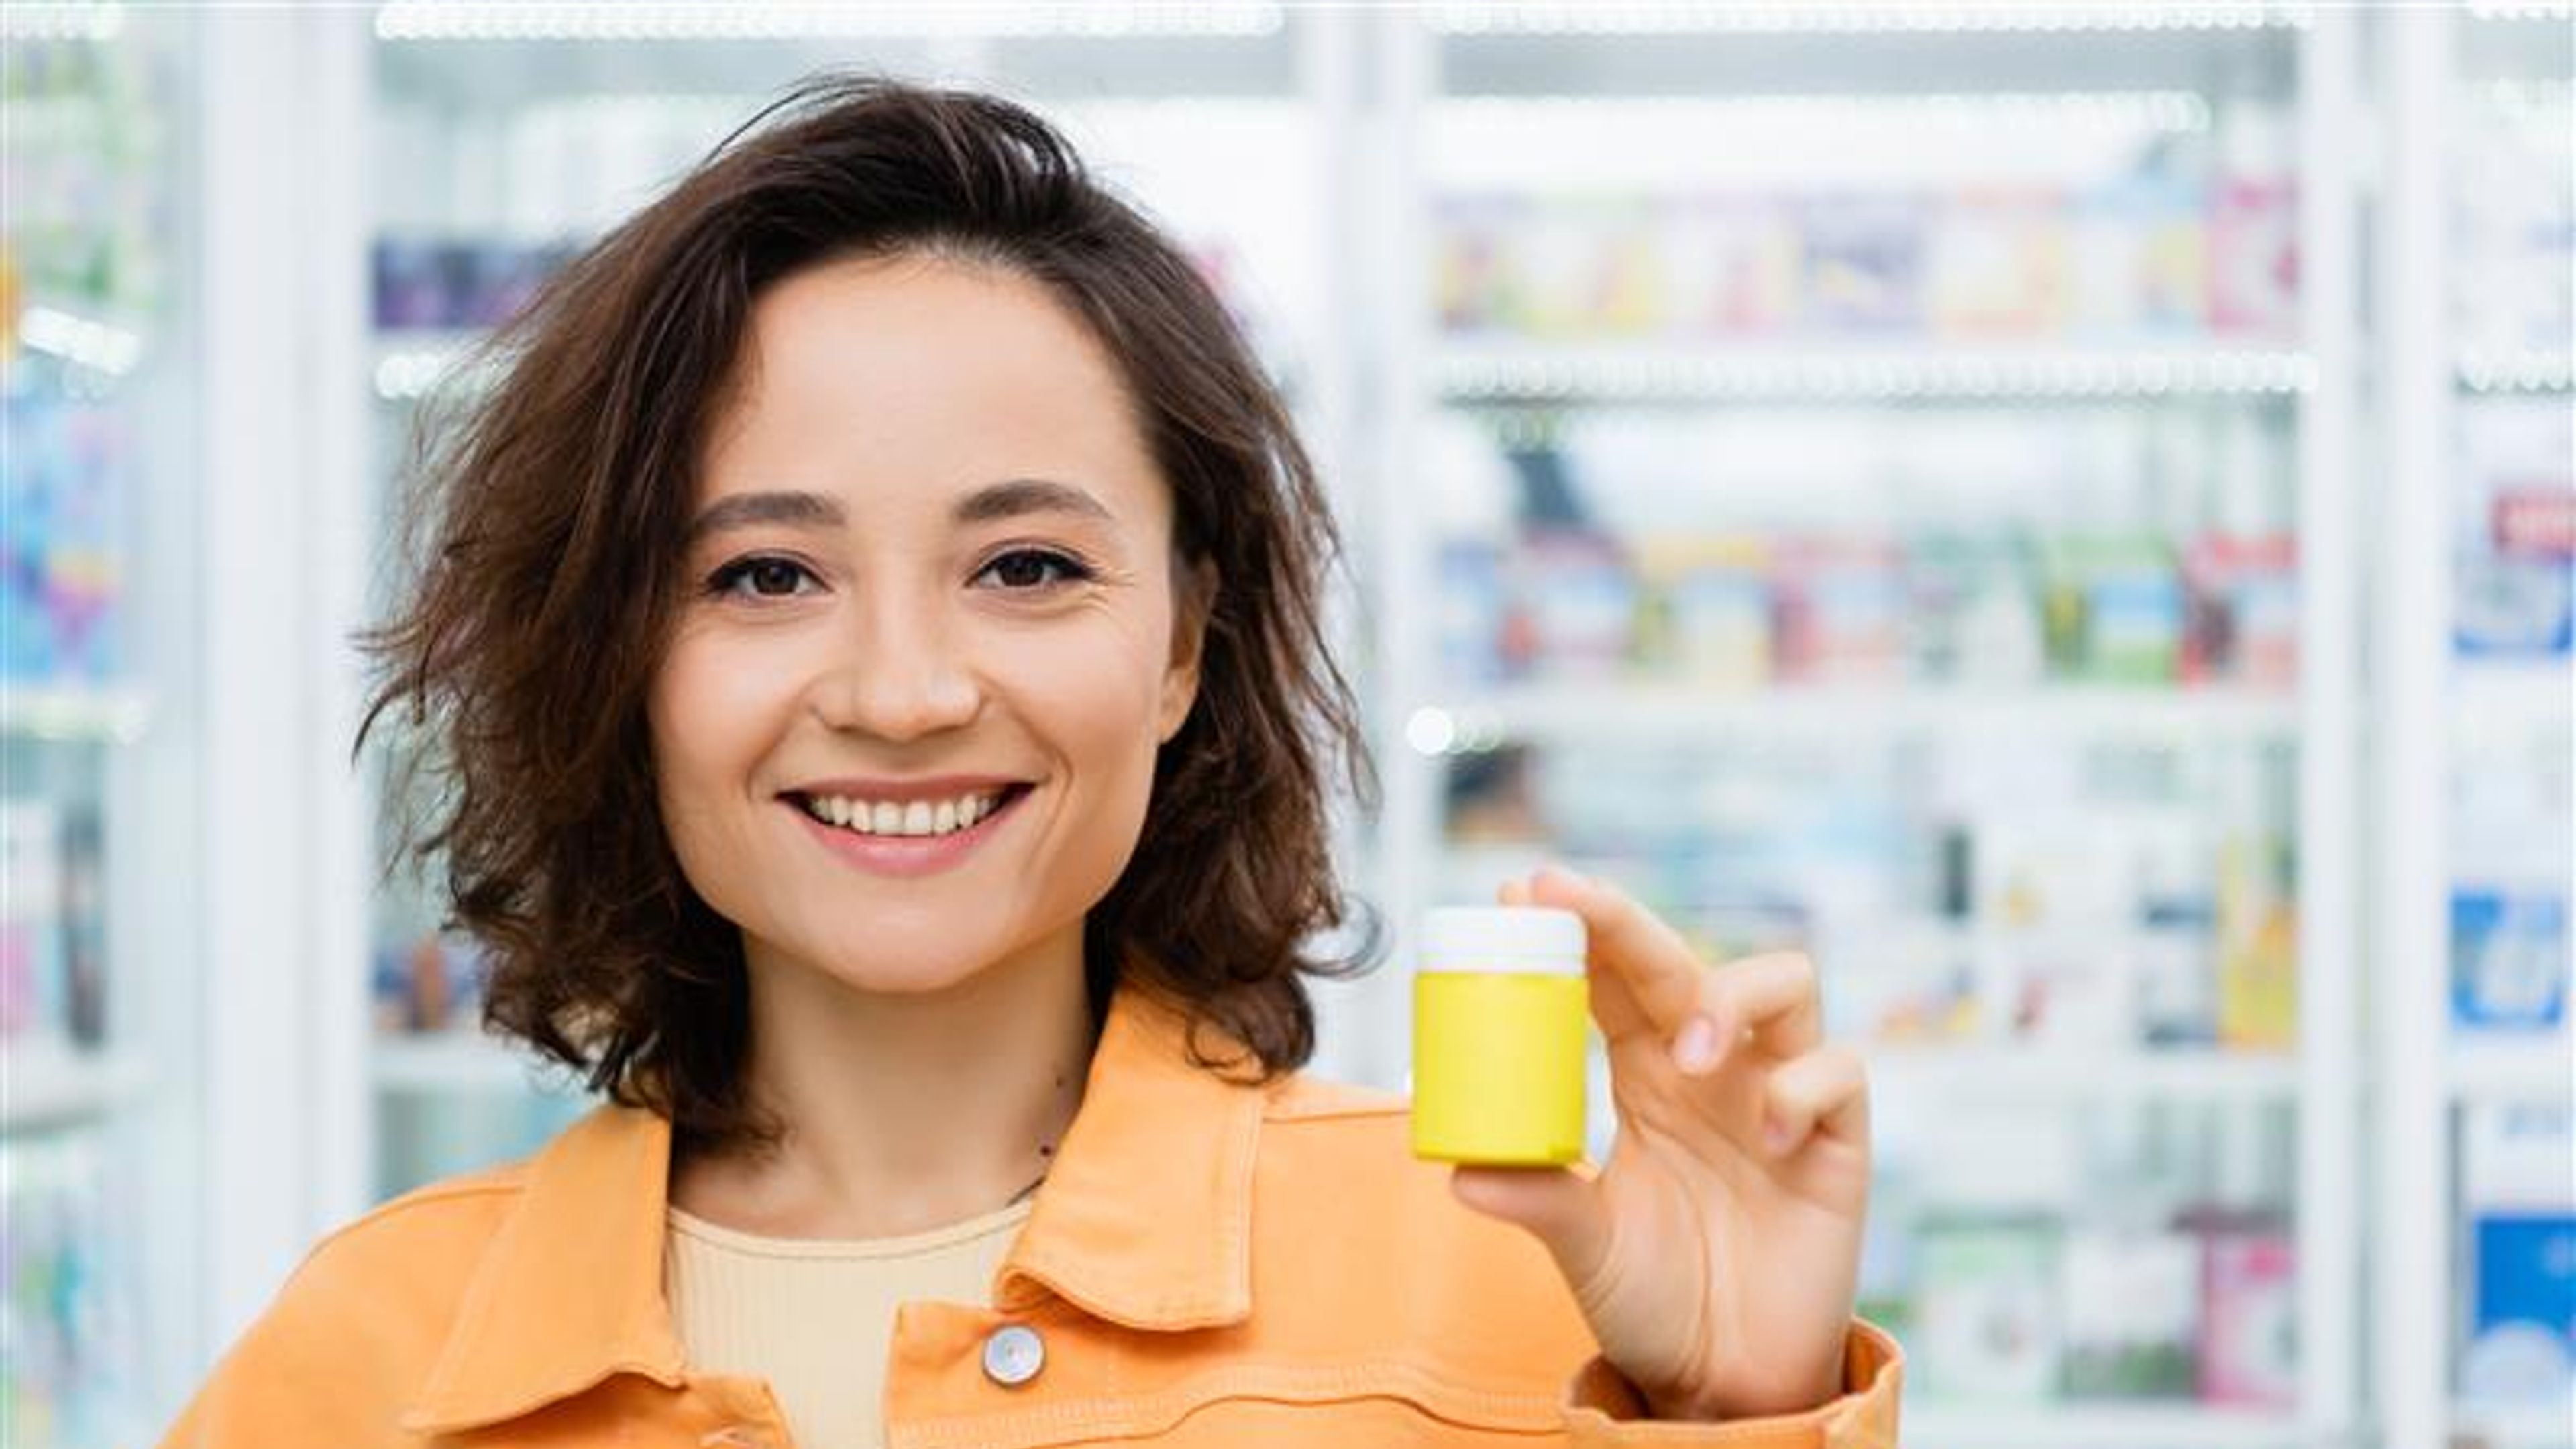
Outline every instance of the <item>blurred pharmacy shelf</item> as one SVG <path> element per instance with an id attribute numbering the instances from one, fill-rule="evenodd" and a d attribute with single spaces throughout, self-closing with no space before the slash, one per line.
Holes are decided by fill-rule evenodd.
<path id="1" fill-rule="evenodd" d="M 2576 1045 L 2563 1033 L 2549 1039 L 2519 1040 L 2508 1037 L 2462 1038 L 2455 1040 L 2448 1061 L 2449 1091 L 2458 1100 L 2484 1102 L 2515 1101 L 2565 1104 L 2576 1098 Z"/>
<path id="2" fill-rule="evenodd" d="M 2374 1318 L 2370 1353 L 2383 1442 L 2503 1449 L 2570 1449 L 2576 1440 L 2576 1066 L 2569 1035 L 2576 816 L 2569 737 L 2576 728 L 2576 413 L 2569 408 L 2570 249 L 2576 234 L 2576 7 L 2558 5 L 2405 8 L 2387 16 L 2387 149 L 2377 219 L 2376 373 L 2386 425 L 2375 558 L 2372 817 L 2396 824 L 2375 834 L 2369 933 L 2376 952 L 2371 1279 L 2378 1302 L 2405 1307 Z"/>
<path id="3" fill-rule="evenodd" d="M 579 1088 L 565 1081 L 561 1071 L 497 1040 L 474 1031 L 452 1030 L 442 1032 L 380 1036 L 372 1046 L 370 1067 L 377 1089 L 390 1093 L 435 1094 L 452 1092 L 505 1093 L 538 1090 L 552 1095 Z"/>
<path id="4" fill-rule="evenodd" d="M 2290 1056 L 2218 1049 L 2071 1049 L 2040 1046 L 1872 1046 L 1863 1048 L 1874 1095 L 1884 1098 L 1969 1102 L 1996 1098 L 2030 1101 L 2092 1102 L 2142 1099 L 2255 1103 L 2285 1102 L 2299 1095 L 2298 1063 Z"/>
<path id="5" fill-rule="evenodd" d="M 2303 352 L 2235 349 L 2091 350 L 2039 346 L 1915 345 L 1806 350 L 1757 344 L 1731 349 L 1665 349 L 1607 344 L 1554 347 L 1457 341 L 1442 344 L 1437 361 L 1439 389 L 1451 403 L 1821 401 L 1900 403 L 1914 401 L 2027 402 L 2291 395 L 2308 391 L 2316 382 L 2317 361 Z"/>
<path id="6" fill-rule="evenodd" d="M 154 1090 L 154 1077 L 140 1059 L 130 1053 L 75 1050 L 67 1046 L 24 1042 L 10 1045 L 5 1065 L 0 1065 L 0 1132 L 17 1133 L 95 1122 Z"/>
<path id="7" fill-rule="evenodd" d="M 149 727 L 153 713 L 149 694 L 141 689 L 83 685 L 42 685 L 31 687 L 12 684 L 0 691 L 0 733 L 61 741 L 89 741 L 129 743 L 141 738 Z"/>
<path id="8" fill-rule="evenodd" d="M 2076 737 L 2146 743 L 2287 737 L 2299 726 L 2298 700 L 2244 689 L 2096 688 L 2072 686 L 1990 691 L 1961 687 L 1771 687 L 1729 692 L 1605 678 L 1586 689 L 1568 684 L 1466 696 L 1445 705 L 1424 706 L 1407 719 L 1405 735 L 1415 752 L 1432 755 L 1487 749 L 1508 742 L 1641 736 L 1665 740 L 1730 736 L 1881 739 L 1915 735 L 1992 739 Z"/>
<path id="9" fill-rule="evenodd" d="M 1814 953 L 1837 1028 L 1865 1052 L 1889 1130 L 1890 1197 L 1862 1277 L 1914 1355 L 1906 1441 L 1931 1446 L 2330 1445 L 2361 1434 L 2356 1001 L 2358 569 L 2352 146 L 2360 26 L 2336 8 L 1900 5 L 1444 6 L 1382 31 L 1379 85 L 1401 144 L 1368 200 L 1376 254 L 1429 257 L 1420 304 L 1386 311 L 1375 346 L 1399 404 L 1377 466 L 1386 479 L 1372 527 L 1385 648 L 1387 904 L 1394 920 L 1547 858 L 1617 877 L 1713 957 L 1788 946 Z M 2001 1209 L 1903 1181 L 1985 1142 L 1937 1138 L 1944 1118 L 2034 1134 L 2023 1193 Z M 2211 1166 L 2174 1143 L 2242 1144 Z"/>
<path id="10" fill-rule="evenodd" d="M 2563 392 L 2576 384 L 2576 355 L 2564 350 L 2529 350 L 2510 353 L 2475 353 L 2463 355 L 2458 368 L 2459 386 L 2472 393 L 2518 393 Z"/>
<path id="11" fill-rule="evenodd" d="M 2460 1400 L 2451 1409 L 2452 1449 L 2564 1449 L 2576 1436 L 2576 1402 L 2499 1406 L 2487 1406 Z"/>
<path id="12" fill-rule="evenodd" d="M 2104 1405 L 2043 1410 L 1966 1410 L 1908 1406 L 1904 1419 L 1906 1449 L 2306 1449 L 2315 1442 L 2294 1420 L 2280 1414 Z"/>

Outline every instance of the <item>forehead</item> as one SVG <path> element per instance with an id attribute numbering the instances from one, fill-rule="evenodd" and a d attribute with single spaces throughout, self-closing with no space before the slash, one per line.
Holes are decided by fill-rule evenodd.
<path id="1" fill-rule="evenodd" d="M 1128 505 L 1160 506 L 1162 493 L 1125 379 L 1099 339 L 1046 286 L 1008 268 L 921 254 L 831 260 L 802 270 L 767 289 L 756 302 L 734 377 L 713 418 L 699 495 L 780 486 L 902 494 L 970 488 L 1012 476 L 1067 477 Z"/>

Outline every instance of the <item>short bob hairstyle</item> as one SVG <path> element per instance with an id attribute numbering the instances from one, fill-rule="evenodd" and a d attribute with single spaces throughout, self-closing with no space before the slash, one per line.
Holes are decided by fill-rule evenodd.
<path id="1" fill-rule="evenodd" d="M 803 81 L 657 200 L 568 264 L 489 346 L 489 389 L 465 397 L 425 451 L 408 519 L 414 575 L 391 617 L 361 638 L 377 669 L 359 744 L 389 717 L 401 725 L 394 780 L 408 856 L 443 869 L 445 911 L 488 952 L 485 1023 L 581 1073 L 594 1091 L 666 1114 L 684 1146 L 707 1151 L 774 1141 L 779 1128 L 745 1093 L 749 996 L 739 935 L 684 878 L 658 811 L 645 701 L 684 582 L 680 567 L 704 441 L 762 291 L 802 268 L 845 256 L 924 254 L 1014 270 L 1040 283 L 1093 330 L 1119 363 L 1140 431 L 1175 502 L 1175 547 L 1214 574 L 1196 707 L 1160 753 L 1139 849 L 1085 926 L 1086 971 L 1095 1013 L 1121 980 L 1162 997 L 1249 1048 L 1263 1077 L 1301 1066 L 1313 1051 L 1314 1015 L 1303 977 L 1364 970 L 1379 935 L 1369 910 L 1340 891 L 1329 854 L 1329 797 L 1339 785 L 1370 802 L 1376 787 L 1349 686 L 1327 651 L 1322 596 L 1339 547 L 1324 496 L 1287 412 L 1218 299 L 1170 240 L 1091 178 L 1064 138 L 1027 109 L 990 97 L 841 75 Z M 1323 954 L 1332 932 L 1355 950 Z"/>

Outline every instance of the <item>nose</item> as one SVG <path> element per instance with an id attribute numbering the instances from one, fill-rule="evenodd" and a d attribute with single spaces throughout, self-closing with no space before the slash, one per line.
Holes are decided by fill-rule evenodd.
<path id="1" fill-rule="evenodd" d="M 834 638 L 835 659 L 816 683 L 813 708 L 819 720 L 835 729 L 862 733 L 893 742 L 910 741 L 971 723 L 980 709 L 983 695 L 975 674 L 938 611 L 893 600 L 877 599 L 858 604 L 852 627 Z"/>

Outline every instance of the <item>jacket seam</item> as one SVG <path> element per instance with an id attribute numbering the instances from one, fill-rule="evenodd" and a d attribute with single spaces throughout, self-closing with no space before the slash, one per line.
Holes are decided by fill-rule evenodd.
<path id="1" fill-rule="evenodd" d="M 1372 1359 L 1320 1367 L 1251 1366 L 1219 1368 L 1145 1395 L 1100 1396 L 977 1415 L 952 1416 L 889 1426 L 889 1449 L 968 1449 L 972 1446 L 1040 1444 L 1070 1436 L 1128 1436 L 1165 1432 L 1192 1416 L 1225 1401 L 1265 1399 L 1289 1403 L 1324 1403 L 1380 1398 L 1402 1402 L 1442 1420 L 1484 1430 L 1542 1435 L 1563 1431 L 1563 1401 L 1556 1395 L 1511 1393 L 1460 1386 L 1401 1359 Z"/>

